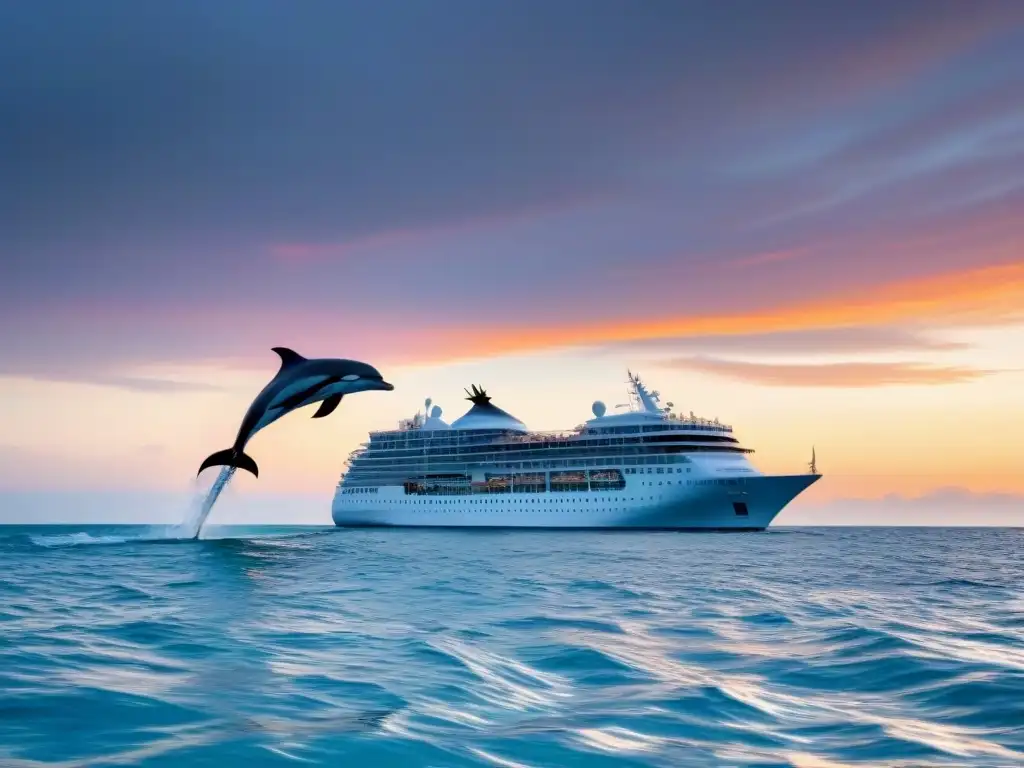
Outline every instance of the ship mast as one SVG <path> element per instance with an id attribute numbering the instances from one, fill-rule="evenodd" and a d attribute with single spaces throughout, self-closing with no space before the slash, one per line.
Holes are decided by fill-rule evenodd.
<path id="1" fill-rule="evenodd" d="M 659 392 L 649 392 L 638 375 L 634 375 L 631 371 L 627 371 L 629 379 L 630 391 L 631 400 L 638 410 L 653 413 L 661 414 L 662 410 L 659 405 Z"/>

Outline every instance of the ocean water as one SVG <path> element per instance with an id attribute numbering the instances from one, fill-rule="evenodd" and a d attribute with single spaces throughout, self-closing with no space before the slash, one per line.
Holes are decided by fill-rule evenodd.
<path id="1" fill-rule="evenodd" d="M 504 532 L 300 529 L 209 529 L 210 541 L 166 541 L 160 529 L 0 527 L 0 767 L 97 766 L 682 766 L 1024 766 L 1024 531 L 983 529 L 777 529 L 759 534 Z"/>

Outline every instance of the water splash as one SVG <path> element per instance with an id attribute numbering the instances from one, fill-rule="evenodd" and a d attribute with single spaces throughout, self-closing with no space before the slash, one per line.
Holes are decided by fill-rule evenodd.
<path id="1" fill-rule="evenodd" d="M 229 483 L 236 471 L 236 467 L 226 466 L 221 468 L 220 472 L 205 497 L 196 501 L 189 513 L 189 517 L 178 528 L 178 537 L 187 538 L 199 539 L 202 528 L 219 496 Z"/>

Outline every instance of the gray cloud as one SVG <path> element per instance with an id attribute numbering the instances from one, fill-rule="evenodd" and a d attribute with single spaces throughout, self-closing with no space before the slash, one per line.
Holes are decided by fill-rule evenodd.
<path id="1" fill-rule="evenodd" d="M 451 0 L 439 6 L 398 0 L 364 3 L 182 0 L 169 6 L 107 0 L 86 8 L 43 0 L 0 8 L 0 46 L 5 58 L 0 111 L 0 166 L 5 168 L 7 238 L 17 244 L 102 242 L 132 249 L 202 235 L 209 244 L 256 239 L 320 239 L 493 211 L 622 184 L 631 173 L 657 162 L 663 152 L 682 147 L 691 175 L 706 172 L 709 158 L 725 156 L 753 108 L 763 118 L 777 118 L 833 92 L 835 82 L 893 83 L 983 36 L 1016 11 L 996 4 L 975 7 L 967 24 L 957 3 L 883 5 L 779 2 L 769 11 L 760 2 L 652 2 L 641 13 L 629 2 L 523 2 L 489 5 Z M 855 74 L 865 39 L 884 65 Z M 893 50 L 914 35 L 910 55 Z"/>
<path id="2" fill-rule="evenodd" d="M 984 155 L 939 151 L 1013 117 L 1022 43 L 1021 4 L 929 0 L 887 3 L 652 0 L 640 9 L 628 0 L 377 2 L 235 0 L 162 3 L 98 0 L 85 6 L 40 0 L 0 6 L 0 326 L 17 331 L 0 340 L 5 370 L 53 372 L 52 357 L 72 357 L 89 375 L 108 376 L 125 362 L 263 355 L 289 317 L 295 346 L 318 334 L 325 318 L 334 338 L 359 347 L 368 325 L 402 331 L 436 325 L 583 322 L 598 309 L 611 320 L 760 305 L 973 263 L 973 248 L 931 250 L 898 260 L 869 238 L 899 238 L 912 228 L 950 226 L 966 206 L 1012 213 L 1024 197 L 1013 181 L 1023 159 L 1012 126 L 983 136 Z M 781 277 L 763 286 L 756 260 L 745 278 L 721 266 L 755 254 L 811 244 L 814 257 L 771 265 Z M 281 260 L 288 247 L 326 246 L 312 262 Z M 913 172 L 893 179 L 885 175 L 906 156 Z M 864 236 L 857 251 L 833 245 Z M 473 230 L 483 216 L 503 224 Z M 837 195 L 834 204 L 791 215 Z"/>

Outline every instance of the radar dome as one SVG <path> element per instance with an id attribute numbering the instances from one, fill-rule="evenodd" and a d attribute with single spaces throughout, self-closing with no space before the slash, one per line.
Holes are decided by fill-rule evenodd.
<path id="1" fill-rule="evenodd" d="M 600 418 L 604 416 L 606 412 L 606 408 L 605 404 L 601 401 L 595 401 L 592 406 L 592 411 L 596 418 Z"/>
<path id="2" fill-rule="evenodd" d="M 432 398 L 427 397 L 425 401 L 425 409 L 429 412 L 430 407 L 432 403 Z"/>
<path id="3" fill-rule="evenodd" d="M 430 413 L 431 418 L 440 418 L 442 414 L 442 408 L 439 406 L 434 406 Z"/>

